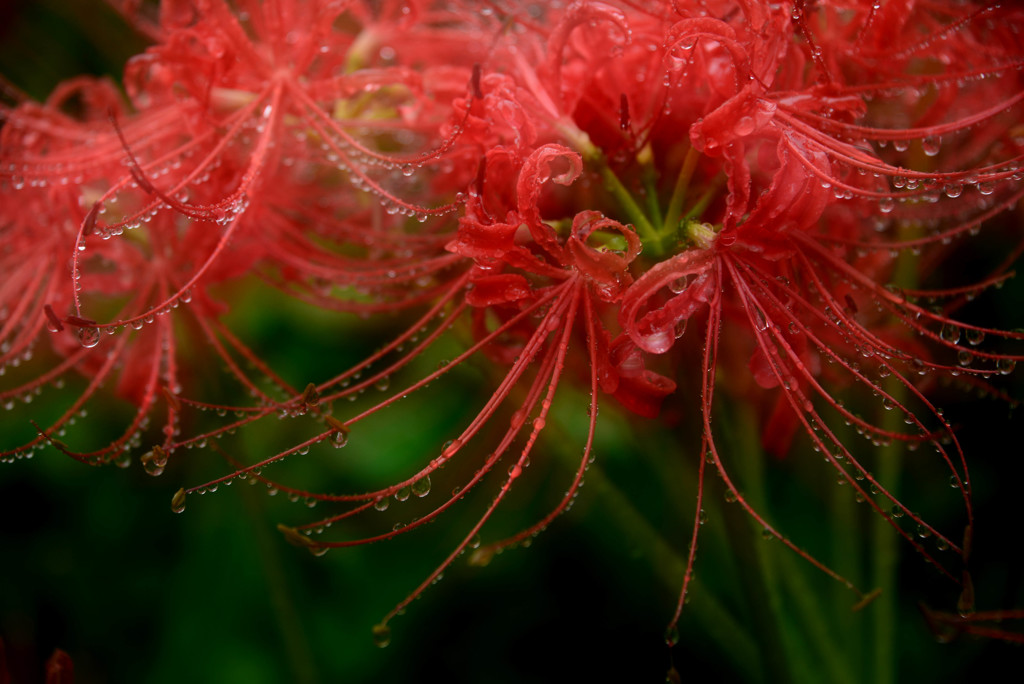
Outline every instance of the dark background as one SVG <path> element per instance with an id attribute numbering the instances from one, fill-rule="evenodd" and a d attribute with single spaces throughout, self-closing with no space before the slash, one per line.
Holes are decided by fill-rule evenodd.
<path id="1" fill-rule="evenodd" d="M 72 655 L 78 682 L 375 682 L 662 681 L 672 661 L 687 681 L 775 680 L 769 663 L 780 639 L 796 639 L 813 669 L 821 656 L 797 604 L 807 600 L 856 682 L 874 679 L 870 653 L 874 606 L 850 614 L 853 596 L 783 553 L 769 552 L 779 572 L 800 572 L 811 592 L 801 597 L 782 591 L 778 625 L 763 618 L 768 597 L 742 578 L 752 545 L 712 482 L 697 570 L 700 583 L 682 621 L 680 645 L 670 653 L 662 634 L 675 605 L 694 494 L 693 425 L 630 419 L 603 405 L 597 465 L 573 510 L 527 548 L 508 551 L 481 570 L 459 561 L 402 616 L 393 620 L 393 643 L 384 650 L 373 647 L 369 629 L 441 561 L 482 512 L 487 496 L 457 507 L 434 525 L 394 542 L 334 551 L 319 559 L 285 543 L 273 525 L 310 520 L 304 507 L 241 484 L 189 502 L 188 511 L 177 517 L 168 508 L 172 492 L 224 469 L 216 454 L 204 453 L 175 462 L 161 478 L 149 478 L 136 462 L 129 470 L 84 467 L 49 448 L 30 461 L 0 467 L 0 629 L 13 682 L 42 682 L 44 661 L 56 647 Z M 970 399 L 950 389 L 941 402 L 960 430 L 973 469 L 978 525 L 974 571 L 980 609 L 1024 607 L 1020 492 L 1024 482 L 1020 415 L 999 401 Z M 81 73 L 117 75 L 125 59 L 146 45 L 101 3 L 85 0 L 0 3 L 0 74 L 39 99 L 61 79 Z M 1013 645 L 967 638 L 939 645 L 918 612 L 918 602 L 953 611 L 957 589 L 941 579 L 905 544 L 900 544 L 899 593 L 892 599 L 897 678 L 937 682 L 980 681 L 1003 665 L 1018 671 L 1022 651 Z M 826 559 L 852 555 L 855 575 L 870 566 L 869 515 L 836 493 L 835 475 L 804 450 L 784 462 L 766 462 L 767 509 L 791 537 Z M 343 452 L 312 453 L 310 459 L 383 460 L 397 478 L 434 450 L 487 398 L 484 364 L 467 368 L 426 396 L 402 402 L 387 415 L 398 426 L 354 435 Z M 272 356 L 279 347 L 276 330 L 309 320 L 314 331 L 301 358 L 286 359 L 295 378 L 317 377 L 319 354 L 361 354 L 353 339 L 388 340 L 398 321 L 370 325 L 288 309 L 264 294 L 238 300 L 234 314 L 253 346 Z M 584 394 L 571 389 L 558 417 L 563 427 L 546 431 L 518 496 L 504 505 L 495 528 L 514 532 L 540 517 L 566 487 L 579 452 Z M 1017 280 L 974 304 L 969 316 L 1011 327 L 1024 325 L 1024 291 Z M 955 529 L 958 508 L 945 515 L 924 488 L 921 504 Z M 724 606 L 742 627 L 741 635 L 709 614 L 709 605 Z M 904 474 L 910 488 L 930 479 L 929 469 L 910 463 Z M 1004 244 L 975 245 L 958 258 L 984 260 Z M 345 528 L 352 537 L 379 529 L 374 519 Z M 693 398 L 671 401 L 666 415 L 692 411 Z M 743 640 L 764 644 L 762 659 L 750 661 Z M 108 429 L 99 418 L 80 422 L 81 431 Z M 1019 370 L 1008 388 L 1022 397 Z M 402 519 L 395 502 L 386 515 Z M 440 504 L 440 484 L 429 499 Z M 935 501 L 955 501 L 943 490 Z"/>

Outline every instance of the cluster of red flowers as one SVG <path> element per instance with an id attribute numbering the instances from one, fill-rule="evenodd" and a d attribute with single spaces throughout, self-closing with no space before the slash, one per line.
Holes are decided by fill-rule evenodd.
<path id="1" fill-rule="evenodd" d="M 9 410 L 68 380 L 77 387 L 60 411 L 40 411 L 1 453 L 9 461 L 49 445 L 85 462 L 128 464 L 137 449 L 148 472 L 159 475 L 183 447 L 210 445 L 275 415 L 319 424 L 308 439 L 233 465 L 226 476 L 176 493 L 171 506 L 180 513 L 189 495 L 243 478 L 298 497 L 348 508 L 300 527 L 281 527 L 288 540 L 315 551 L 390 538 L 429 523 L 479 485 L 496 492 L 449 555 L 374 631 L 381 645 L 389 640 L 388 622 L 469 548 L 476 563 L 535 535 L 572 503 L 588 466 L 602 396 L 641 416 L 654 417 L 673 392 L 700 397 L 690 422 L 701 478 L 679 617 L 695 558 L 705 471 L 715 471 L 732 498 L 771 535 L 837 579 L 843 580 L 762 518 L 734 483 L 713 417 L 723 399 L 756 403 L 765 450 L 782 455 L 802 432 L 849 486 L 955 583 L 969 554 L 972 511 L 967 462 L 948 423 L 926 395 L 927 380 L 949 374 L 982 388 L 1022 357 L 993 342 L 1024 337 L 953 319 L 958 302 L 1002 281 L 1019 248 L 983 280 L 944 290 L 917 290 L 906 264 L 924 281 L 955 248 L 1023 197 L 1024 11 L 956 2 L 677 0 L 522 2 L 163 0 L 157 17 L 130 1 L 119 7 L 154 43 L 125 68 L 124 95 L 108 81 L 82 78 L 61 85 L 46 102 L 16 101 L 4 106 L 0 145 L 0 363 L 6 372 L 0 400 Z M 502 369 L 491 397 L 443 451 L 399 483 L 357 495 L 324 494 L 283 484 L 263 473 L 320 445 L 344 446 L 356 424 L 477 356 Z M 361 363 L 302 389 L 275 373 L 223 320 L 233 295 L 254 284 L 253 275 L 300 303 L 365 316 L 407 310 L 409 326 Z M 590 390 L 588 427 L 574 478 L 551 513 L 509 538 L 481 546 L 478 535 L 527 467 L 561 384 L 569 379 Z M 843 421 L 878 444 L 896 441 L 931 449 L 963 499 L 967 536 L 936 530 L 885 489 L 841 437 Z M 473 462 L 470 478 L 425 516 L 370 538 L 334 541 L 312 533 L 361 512 L 430 491 L 430 477 L 451 462 Z M 440 340 L 461 330 L 468 342 L 457 358 L 354 416 L 334 405 L 387 382 Z M 112 390 L 134 407 L 119 436 L 87 449 L 75 447 L 67 428 Z M 856 387 L 903 418 L 903 431 L 847 408 L 836 395 Z M 222 364 L 245 398 L 204 395 L 202 371 L 208 364 Z M 925 530 L 946 554 L 940 559 L 905 523 Z"/>

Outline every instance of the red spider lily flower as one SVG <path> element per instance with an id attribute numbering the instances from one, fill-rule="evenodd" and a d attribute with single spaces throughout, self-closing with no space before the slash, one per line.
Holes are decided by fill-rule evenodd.
<path id="1" fill-rule="evenodd" d="M 1024 619 L 1024 610 L 1007 610 L 971 612 L 965 611 L 961 614 L 952 614 L 933 611 L 922 605 L 920 609 L 937 639 L 944 643 L 951 641 L 963 635 L 970 635 L 1016 643 L 1024 643 L 1024 634 L 1007 628 L 1004 623 Z"/>
<path id="2" fill-rule="evenodd" d="M 756 31 L 755 12 L 745 12 L 748 26 L 736 28 L 715 19 L 682 20 L 672 28 L 680 40 L 673 48 L 691 50 L 686 69 L 703 61 L 721 65 L 725 98 L 689 129 L 694 149 L 721 160 L 730 190 L 719 221 L 685 224 L 689 249 L 653 267 L 625 294 L 620 322 L 644 351 L 666 353 L 688 320 L 706 310 L 702 395 L 705 451 L 732 495 L 772 535 L 793 546 L 751 508 L 730 478 L 714 438 L 712 406 L 723 328 L 738 324 L 755 343 L 750 366 L 758 385 L 783 391 L 764 441 L 778 450 L 785 447 L 794 429 L 802 428 L 848 483 L 928 558 L 933 556 L 891 518 L 906 515 L 930 535 L 936 531 L 885 490 L 836 435 L 833 415 L 853 424 L 878 443 L 894 440 L 932 443 L 962 495 L 970 531 L 972 514 L 966 461 L 955 440 L 947 448 L 950 427 L 911 380 L 912 376 L 937 371 L 960 375 L 962 365 L 981 378 L 1008 371 L 1018 357 L 957 347 L 963 329 L 978 343 L 986 334 L 1019 337 L 964 324 L 914 304 L 907 292 L 892 292 L 881 285 L 892 267 L 860 253 L 945 243 L 1019 200 L 1020 146 L 991 136 L 983 163 L 963 171 L 909 171 L 882 160 L 861 143 L 850 145 L 854 133 L 881 141 L 899 141 L 898 150 L 906 150 L 911 138 L 922 140 L 926 157 L 939 154 L 930 132 L 946 136 L 1020 106 L 1014 66 L 1020 52 L 1001 53 L 986 68 L 1004 80 L 992 93 L 998 107 L 983 106 L 968 113 L 938 106 L 924 114 L 934 123 L 899 122 L 905 129 L 876 128 L 863 123 L 873 112 L 851 95 L 883 89 L 881 85 L 838 86 L 835 79 L 843 65 L 838 54 L 825 61 L 798 5 L 793 18 L 761 15 L 762 25 L 795 31 L 810 43 L 817 73 L 826 86 L 785 81 L 789 59 L 799 67 L 802 60 L 790 51 L 765 49 L 762 43 L 778 31 Z M 918 434 L 906 434 L 870 424 L 844 407 L 829 388 L 836 383 L 866 385 L 888 409 L 900 411 Z M 898 199 L 902 221 L 927 222 L 929 235 L 896 244 L 849 220 L 858 214 L 871 216 L 875 201 L 882 214 L 891 214 Z M 978 195 L 998 197 L 944 213 L 932 206 L 940 201 L 939 191 L 980 179 Z M 910 331 L 948 350 L 934 361 L 917 346 L 881 329 L 886 315 L 903 323 Z M 905 50 L 904 58 L 949 64 L 949 47 L 933 47 L 934 39 Z M 899 77 L 897 69 L 885 74 L 887 86 L 922 87 L 913 75 Z M 812 114 L 813 129 L 792 104 L 828 108 L 828 117 Z M 989 281 L 953 292 L 914 292 L 913 296 L 952 297 L 993 284 Z M 938 533 L 938 544 L 966 557 L 969 549 Z M 772 79 L 792 93 L 800 86 L 806 95 L 772 95 Z M 875 19 L 871 9 L 861 24 L 835 21 L 837 26 L 869 28 Z M 909 399 L 897 399 L 889 382 L 899 382 Z M 957 84 L 966 79 L 969 68 L 954 72 Z M 943 571 L 957 582 L 959 569 Z M 872 303 L 884 316 L 864 310 Z M 697 545 L 695 524 L 690 563 Z M 765 65 L 765 56 L 781 61 Z"/>
<path id="3" fill-rule="evenodd" d="M 45 684 L 74 684 L 74 665 L 70 656 L 64 651 L 56 648 L 45 664 Z M 7 662 L 6 649 L 3 639 L 0 639 L 0 684 L 10 684 L 11 680 Z"/>
<path id="4" fill-rule="evenodd" d="M 466 92 L 469 72 L 443 66 L 423 74 L 402 66 L 374 42 L 388 38 L 389 22 L 412 23 L 401 9 L 299 3 L 273 9 L 256 3 L 238 15 L 222 2 L 170 3 L 161 16 L 156 45 L 128 65 L 125 81 L 135 112 L 129 113 L 108 83 L 81 80 L 65 85 L 42 107 L 27 103 L 4 112 L 2 173 L 21 204 L 10 203 L 6 253 L 12 266 L 4 297 L 18 300 L 4 326 L 4 363 L 26 359 L 44 322 L 56 333 L 76 334 L 84 351 L 60 338 L 54 344 L 67 361 L 40 377 L 16 379 L 0 395 L 5 402 L 33 395 L 73 366 L 91 378 L 90 385 L 59 418 L 22 446 L 2 452 L 5 458 L 25 454 L 62 432 L 102 383 L 119 373 L 118 392 L 138 407 L 124 435 L 100 451 L 74 455 L 94 463 L 117 458 L 136 441 L 158 399 L 166 399 L 165 445 L 170 446 L 181 405 L 177 344 L 169 323 L 101 345 L 102 334 L 143 328 L 185 302 L 202 334 L 242 384 L 268 404 L 277 405 L 237 368 L 231 353 L 256 361 L 240 342 L 211 320 L 224 310 L 207 295 L 209 288 L 256 271 L 293 296 L 332 308 L 364 312 L 408 307 L 436 295 L 456 258 L 442 252 L 447 237 L 406 233 L 406 215 L 420 221 L 452 211 L 459 200 L 450 177 L 445 188 L 418 171 L 432 164 L 452 164 L 461 126 L 447 124 L 449 110 L 442 103 Z M 315 27 L 299 42 L 285 38 L 277 9 L 295 25 Z M 121 303 L 113 315 L 86 317 L 89 300 Z M 377 197 L 348 193 L 325 199 L 323 188 L 349 183 Z M 398 197 L 424 194 L 446 193 L 451 201 L 421 205 Z M 345 303 L 322 294 L 337 286 L 357 291 L 361 299 Z M 37 237 L 47 223 L 67 229 L 48 237 L 41 251 Z M 363 31 L 345 30 L 338 17 L 346 9 Z M 72 266 L 69 279 L 58 266 L 68 258 Z M 33 203 L 59 199 L 43 212 Z M 283 393 L 299 394 L 285 383 L 276 382 Z M 412 43 L 403 59 L 419 58 Z M 23 287 L 31 287 L 32 297 L 19 297 Z M 416 25 L 431 29 L 433 18 Z M 61 111 L 78 108 L 78 118 Z"/>
<path id="5" fill-rule="evenodd" d="M 316 551 L 391 538 L 433 520 L 509 459 L 498 495 L 442 564 L 377 626 L 378 641 L 388 641 L 387 623 L 469 548 L 521 473 L 548 418 L 549 407 L 579 343 L 586 353 L 591 393 L 590 426 L 576 478 L 551 514 L 511 538 L 475 549 L 477 563 L 541 530 L 572 501 L 589 458 L 600 390 L 641 415 L 653 416 L 676 382 L 645 368 L 644 356 L 673 352 L 692 318 L 703 324 L 703 350 L 679 355 L 701 358 L 702 448 L 732 496 L 772 535 L 836 579 L 842 579 L 776 529 L 741 495 L 718 448 L 712 419 L 717 370 L 724 363 L 748 367 L 756 384 L 779 392 L 764 433 L 764 444 L 781 453 L 801 429 L 850 486 L 927 558 L 937 558 L 895 520 L 911 519 L 945 548 L 966 559 L 968 546 L 934 528 L 883 487 L 838 436 L 835 421 L 849 421 L 876 443 L 893 441 L 932 446 L 960 492 L 970 530 L 973 518 L 966 462 L 949 425 L 915 382 L 919 373 L 971 374 L 979 380 L 1008 371 L 1018 357 L 976 347 L 965 356 L 959 338 L 1021 337 L 954 320 L 914 303 L 917 297 L 955 298 L 997 283 L 1001 276 L 952 291 L 894 291 L 884 286 L 893 269 L 892 250 L 940 248 L 1019 200 L 1020 146 L 1005 136 L 1007 111 L 1019 111 L 1016 46 L 1001 34 L 1002 47 L 967 65 L 960 56 L 988 30 L 985 11 L 951 21 L 922 9 L 917 21 L 936 36 L 896 50 L 900 60 L 874 65 L 850 44 L 868 40 L 880 21 L 874 9 L 818 10 L 823 28 L 812 34 L 808 9 L 740 3 L 716 19 L 689 12 L 676 3 L 648 10 L 581 1 L 549 12 L 543 21 L 512 12 L 503 19 L 526 29 L 494 43 L 472 80 L 473 98 L 466 99 L 464 144 L 481 150 L 481 161 L 449 250 L 474 264 L 410 329 L 358 367 L 310 389 L 324 404 L 355 394 L 407 365 L 459 317 L 470 318 L 475 342 L 452 363 L 348 421 L 325 416 L 323 432 L 293 447 L 175 496 L 175 508 L 182 508 L 187 494 L 247 475 L 295 497 L 352 505 L 346 512 L 283 531 L 292 542 Z M 494 396 L 437 459 L 393 486 L 355 495 L 323 495 L 265 480 L 261 469 L 330 439 L 341 442 L 355 425 L 479 352 L 508 368 Z M 305 535 L 409 492 L 428 491 L 431 476 L 466 450 L 520 383 L 525 393 L 493 451 L 459 492 L 410 525 L 369 538 L 335 543 Z M 972 109 L 924 99 L 916 120 L 894 120 L 887 108 L 871 104 L 894 90 L 929 87 L 971 93 Z M 838 386 L 860 386 L 906 418 L 907 434 L 876 424 L 846 409 L 835 394 Z M 940 168 L 912 171 L 904 153 L 912 141 Z M 957 143 L 937 150 L 933 137 L 953 138 L 980 127 L 969 154 Z M 913 240 L 888 240 L 890 225 L 922 225 Z M 981 201 L 964 206 L 953 187 L 975 184 Z M 396 352 L 401 357 L 363 379 L 356 375 Z M 428 323 L 436 326 L 410 351 L 399 351 Z M 695 519 L 686 583 L 693 567 L 699 521 Z M 509 449 L 520 433 L 526 443 L 517 457 Z M 722 335 L 747 342 L 721 348 Z M 958 582 L 956 567 L 941 571 Z"/>
<path id="6" fill-rule="evenodd" d="M 280 528 L 289 541 L 314 552 L 395 538 L 430 523 L 486 482 L 496 490 L 450 553 L 373 631 L 380 646 L 390 641 L 389 623 L 468 549 L 477 564 L 539 532 L 573 503 L 591 458 L 601 393 L 649 419 L 675 391 L 700 398 L 693 433 L 701 454 L 690 550 L 670 643 L 695 566 L 706 470 L 720 474 L 728 494 L 763 530 L 865 600 L 870 598 L 775 527 L 740 491 L 714 415 L 724 399 L 754 406 L 764 448 L 782 457 L 801 434 L 850 488 L 969 596 L 970 577 L 964 573 L 974 522 L 967 458 L 927 389 L 932 376 L 959 377 L 983 387 L 1023 357 L 992 343 L 1024 337 L 956 319 L 958 302 L 1004 280 L 1010 260 L 976 283 L 934 290 L 898 283 L 906 256 L 921 253 L 921 280 L 949 258 L 952 245 L 1024 198 L 1020 117 L 1024 104 L 1018 10 L 908 3 L 881 8 L 872 3 L 647 2 L 495 3 L 479 14 L 459 5 L 375 3 L 238 3 L 241 12 L 211 1 L 166 3 L 159 21 L 144 23 L 158 43 L 127 69 L 134 112 L 114 115 L 86 167 L 95 186 L 70 246 L 81 249 L 143 221 L 147 242 L 98 247 L 127 274 L 121 281 L 72 249 L 72 280 L 88 292 L 129 301 L 106 325 L 85 318 L 78 290 L 72 290 L 67 316 L 45 308 L 47 320 L 92 334 L 137 323 L 194 293 L 194 322 L 218 359 L 255 400 L 209 402 L 178 392 L 172 330 L 167 326 L 78 365 L 99 382 L 122 362 L 121 381 L 139 408 L 131 436 L 166 386 L 168 416 L 162 441 L 144 458 L 161 465 L 175 450 L 212 443 L 232 464 L 229 474 L 175 493 L 171 508 L 181 513 L 189 497 L 244 478 L 298 499 L 340 507 L 314 522 Z M 360 424 L 477 356 L 498 366 L 494 390 L 451 442 L 396 483 L 355 494 L 321 493 L 263 473 L 324 443 L 342 447 Z M 372 313 L 419 307 L 416 320 L 363 362 L 301 388 L 278 375 L 217 318 L 211 287 L 251 271 L 295 298 L 325 309 Z M 589 393 L 589 413 L 578 466 L 563 497 L 535 525 L 483 546 L 478 536 L 524 475 L 559 394 L 574 380 Z M 926 451 L 948 473 L 964 511 L 964 536 L 937 529 L 887 488 L 842 437 L 845 422 L 878 445 L 895 442 Z M 428 494 L 443 467 L 474 466 L 452 494 L 410 523 L 359 539 L 326 540 L 313 533 L 390 502 Z M 226 453 L 219 440 L 273 415 L 316 423 L 309 437 L 241 459 Z M 388 383 L 448 335 L 469 340 L 455 359 L 345 419 L 335 405 Z M 19 153 L 0 172 L 39 181 L 74 163 L 67 145 Z M 851 390 L 903 418 L 903 431 L 847 407 L 839 396 Z M 20 136 L 70 137 L 40 117 L 11 115 L 7 125 Z M 217 425 L 178 432 L 183 413 L 212 410 L 237 414 Z M 283 26 L 312 26 L 300 35 Z"/>

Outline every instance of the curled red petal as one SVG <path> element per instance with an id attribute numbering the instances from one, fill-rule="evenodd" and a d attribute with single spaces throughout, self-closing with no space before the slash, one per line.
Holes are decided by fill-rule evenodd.
<path id="1" fill-rule="evenodd" d="M 526 278 L 518 274 L 497 274 L 474 278 L 471 282 L 474 287 L 467 293 L 466 300 L 472 307 L 486 307 L 518 301 L 529 297 L 532 291 Z"/>
<path id="2" fill-rule="evenodd" d="M 581 175 L 583 167 L 581 156 L 576 152 L 562 145 L 548 144 L 538 148 L 527 158 L 519 175 L 517 186 L 518 209 L 535 241 L 550 254 L 561 262 L 565 263 L 564 250 L 551 227 L 542 221 L 539 210 L 538 203 L 542 188 L 548 181 L 564 185 L 570 185 Z"/>
<path id="3" fill-rule="evenodd" d="M 595 285 L 598 296 L 605 301 L 617 301 L 622 293 L 633 281 L 627 270 L 628 266 L 640 253 L 642 246 L 639 238 L 634 230 L 595 211 L 585 211 L 577 214 L 573 220 L 572 233 L 567 243 L 575 268 L 589 278 Z M 594 247 L 587 240 L 596 233 L 606 231 L 618 233 L 625 239 L 626 249 L 621 252 L 610 251 L 603 246 Z"/>
<path id="4" fill-rule="evenodd" d="M 761 86 L 755 82 L 747 84 L 743 89 L 690 128 L 690 139 L 695 148 L 710 156 L 716 156 L 737 139 L 753 135 L 765 127 L 773 118 L 778 105 L 773 101 L 760 96 Z"/>
<path id="5" fill-rule="evenodd" d="M 622 406 L 639 415 L 652 418 L 658 415 L 663 399 L 676 390 L 676 385 L 673 380 L 645 368 L 642 350 L 627 336 L 619 336 L 611 345 L 610 353 L 611 361 L 614 366 L 615 378 L 613 389 L 603 388 L 613 394 Z"/>
<path id="6" fill-rule="evenodd" d="M 73 684 L 74 680 L 74 669 L 71 657 L 65 652 L 57 648 L 46 663 L 46 684 Z"/>
<path id="7" fill-rule="evenodd" d="M 621 405 L 636 414 L 644 417 L 653 418 L 658 415 L 664 398 L 675 391 L 676 387 L 675 381 L 649 370 L 644 370 L 638 377 L 621 377 L 614 395 Z"/>
<path id="8" fill-rule="evenodd" d="M 714 256 L 709 250 L 694 250 L 685 252 L 654 266 L 628 289 L 622 298 L 619 318 L 621 326 L 639 348 L 650 353 L 665 353 L 675 341 L 677 327 L 705 305 L 714 297 L 718 279 L 714 277 Z M 663 300 L 662 290 L 667 288 L 675 295 Z"/>

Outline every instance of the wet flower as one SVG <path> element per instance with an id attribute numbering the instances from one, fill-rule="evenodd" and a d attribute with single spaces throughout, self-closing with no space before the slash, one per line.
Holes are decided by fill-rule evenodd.
<path id="1" fill-rule="evenodd" d="M 156 401 L 167 405 L 164 435 L 142 459 L 160 471 L 185 448 L 208 445 L 229 463 L 229 473 L 175 493 L 171 508 L 181 513 L 190 496 L 242 479 L 330 511 L 316 521 L 279 527 L 287 541 L 313 552 L 392 539 L 432 522 L 467 498 L 478 506 L 448 554 L 373 630 L 378 646 L 390 642 L 390 623 L 464 552 L 478 565 L 536 535 L 573 504 L 592 460 L 600 405 L 606 397 L 642 419 L 692 406 L 676 426 L 699 471 L 681 595 L 667 637 L 671 646 L 695 566 L 708 471 L 763 532 L 850 589 L 858 606 L 877 594 L 850 581 L 776 525 L 741 482 L 733 420 L 756 432 L 762 451 L 790 459 L 801 442 L 822 456 L 837 478 L 955 585 L 970 610 L 970 549 L 975 522 L 968 458 L 930 390 L 938 377 L 986 389 L 1014 368 L 1023 335 L 959 319 L 960 304 L 1006 279 L 1012 259 L 953 285 L 928 286 L 934 272 L 955 261 L 954 243 L 977 234 L 1024 197 L 1020 15 L 1018 9 L 936 4 L 700 2 L 577 2 L 567 3 L 434 4 L 354 3 L 164 3 L 159 23 L 139 17 L 156 42 L 125 73 L 131 106 L 69 122 L 57 109 L 27 105 L 7 111 L 2 175 L 26 203 L 63 195 L 65 234 L 43 258 L 49 274 L 63 249 L 71 253 L 70 295 L 17 269 L 38 304 L 19 307 L 7 334 L 20 354 L 40 334 L 39 302 L 51 328 L 73 327 L 88 338 L 140 323 L 138 336 L 123 332 L 105 356 L 64 347 L 58 370 L 15 386 L 4 397 L 31 390 L 73 366 L 93 380 L 82 402 L 115 373 L 137 416 L 111 450 L 134 446 Z M 316 482 L 292 486 L 278 470 L 323 446 L 343 447 L 401 399 L 478 367 L 492 390 L 452 434 L 396 481 L 351 494 L 324 493 Z M 223 321 L 219 298 L 251 271 L 290 298 L 329 311 L 406 313 L 404 328 L 354 366 L 325 358 L 315 378 L 284 378 Z M 522 530 L 482 542 L 502 505 L 518 489 L 566 399 L 587 412 L 570 481 L 548 511 Z M 948 479 L 963 510 L 962 530 L 941 528 L 916 511 L 851 441 L 851 429 L 879 448 L 895 444 L 922 452 Z M 182 387 L 174 327 L 144 328 L 150 318 L 186 300 L 192 326 L 248 397 L 206 399 Z M 439 479 L 457 484 L 415 518 L 355 539 L 323 533 L 364 513 L 430 494 Z M 235 430 L 258 430 L 273 417 L 293 419 L 277 440 L 239 457 L 231 445 Z M 118 301 L 108 324 L 84 317 L 86 294 Z M 31 209 L 4 219 L 28 243 L 41 230 Z M 422 364 L 455 338 L 462 348 L 433 370 Z M 88 102 L 117 101 L 103 86 L 89 86 Z M 54 440 L 61 418 L 27 446 Z M 374 389 L 385 396 L 340 409 Z M 11 264 L 30 250 L 12 240 Z M 83 162 L 69 139 L 91 150 Z"/>
<path id="2" fill-rule="evenodd" d="M 456 158 L 459 129 L 444 101 L 468 88 L 469 71 L 412 71 L 376 47 L 399 24 L 414 22 L 397 8 L 346 8 L 336 3 L 294 3 L 287 13 L 290 22 L 307 30 L 301 40 L 286 39 L 270 8 L 256 4 L 239 15 L 222 3 L 165 3 L 158 24 L 145 24 L 157 43 L 129 63 L 125 76 L 128 104 L 108 82 L 80 79 L 64 85 L 42 106 L 27 100 L 4 110 L 3 152 L 5 256 L 12 276 L 5 285 L 4 365 L 28 359 L 45 323 L 64 362 L 41 375 L 15 378 L 0 391 L 4 403 L 33 396 L 74 368 L 91 382 L 60 417 L 23 444 L 3 452 L 5 458 L 21 457 L 47 442 L 90 462 L 125 461 L 158 402 L 165 404 L 164 449 L 178 432 L 183 372 L 190 373 L 167 314 L 185 304 L 194 329 L 242 386 L 276 408 L 281 398 L 270 398 L 235 362 L 239 356 L 259 365 L 242 343 L 215 320 L 226 308 L 211 291 L 256 272 L 297 298 L 334 309 L 364 312 L 405 308 L 434 296 L 456 259 L 442 251 L 447 238 L 427 228 L 409 236 L 405 216 L 421 221 L 453 212 L 459 200 L 450 178 L 444 188 L 430 179 L 431 167 Z M 137 408 L 123 436 L 98 451 L 79 453 L 55 441 L 103 383 L 118 375 L 118 392 Z M 358 291 L 359 301 L 342 302 L 328 294 L 335 288 Z M 275 378 L 279 393 L 299 393 Z M 357 192 L 324 193 L 343 184 Z"/>

